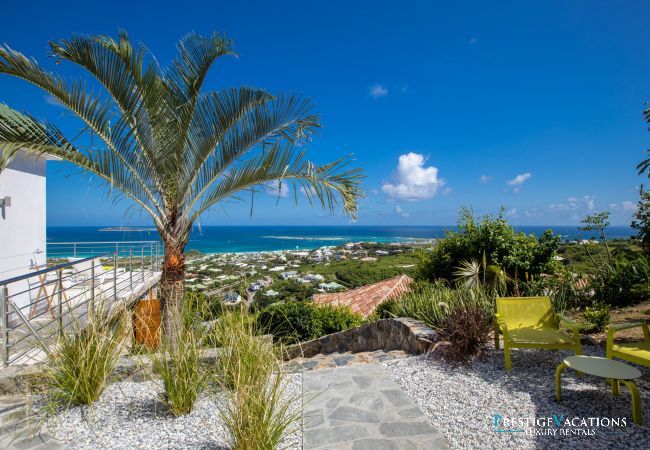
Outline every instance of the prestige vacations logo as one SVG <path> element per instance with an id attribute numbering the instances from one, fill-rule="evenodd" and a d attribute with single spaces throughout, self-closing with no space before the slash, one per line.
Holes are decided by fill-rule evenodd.
<path id="1" fill-rule="evenodd" d="M 503 433 L 523 433 L 536 436 L 547 435 L 572 436 L 591 436 L 595 435 L 597 430 L 607 429 L 608 433 L 614 432 L 619 429 L 627 427 L 627 418 L 593 417 L 568 417 L 562 414 L 557 414 L 547 417 L 507 417 L 500 414 L 493 414 L 493 428 L 494 432 Z"/>

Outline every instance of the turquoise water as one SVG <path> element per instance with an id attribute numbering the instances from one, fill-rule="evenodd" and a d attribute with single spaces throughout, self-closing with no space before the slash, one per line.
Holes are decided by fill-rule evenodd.
<path id="1" fill-rule="evenodd" d="M 353 226 L 208 226 L 193 229 L 187 249 L 193 249 L 206 253 L 245 252 L 304 249 L 312 249 L 329 245 L 340 245 L 350 242 L 364 241 L 387 242 L 402 242 L 443 237 L 446 231 L 454 229 L 454 226 Z M 47 243 L 153 240 L 157 240 L 157 232 L 153 228 L 107 231 L 107 227 L 47 227 Z M 595 234 L 582 232 L 575 227 L 559 226 L 524 226 L 515 228 L 529 234 L 540 235 L 549 228 L 566 240 L 590 238 Z M 625 227 L 611 227 L 607 236 L 611 239 L 631 237 L 634 233 L 632 229 Z"/>

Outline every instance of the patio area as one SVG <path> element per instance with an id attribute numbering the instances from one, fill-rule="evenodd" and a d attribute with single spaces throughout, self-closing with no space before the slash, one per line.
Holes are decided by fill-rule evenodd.
<path id="1" fill-rule="evenodd" d="M 83 329 L 91 315 L 98 311 L 111 315 L 121 308 L 129 306 L 152 291 L 160 282 L 160 247 L 158 242 L 122 242 L 70 243 L 48 244 L 47 264 L 25 268 L 20 274 L 0 281 L 0 324 L 2 344 L 1 364 L 6 365 L 18 365 L 44 361 L 48 350 L 60 333 Z"/>

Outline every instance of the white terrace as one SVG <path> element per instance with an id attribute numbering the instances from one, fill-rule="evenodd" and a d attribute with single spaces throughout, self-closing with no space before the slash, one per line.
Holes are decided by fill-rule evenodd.
<path id="1" fill-rule="evenodd" d="M 87 242 L 47 243 L 47 255 L 15 255 L 14 261 L 27 261 L 27 264 L 0 272 L 0 358 L 3 365 L 24 364 L 42 361 L 60 333 L 77 331 L 85 326 L 89 316 L 99 310 L 109 315 L 120 308 L 132 305 L 158 284 L 160 277 L 161 245 L 156 241 L 134 241 L 130 242 Z M 12 274 L 5 279 L 2 272 Z M 38 265 L 38 259 L 44 262 Z"/>

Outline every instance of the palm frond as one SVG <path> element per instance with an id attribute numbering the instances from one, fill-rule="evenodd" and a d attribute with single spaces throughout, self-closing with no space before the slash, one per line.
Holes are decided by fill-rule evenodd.
<path id="1" fill-rule="evenodd" d="M 95 174 L 118 189 L 137 203 L 150 214 L 156 218 L 152 205 L 145 203 L 146 195 L 142 190 L 138 182 L 124 169 L 122 160 L 111 152 L 106 152 L 94 154 L 80 150 L 67 140 L 62 132 L 52 125 L 38 120 L 30 116 L 18 113 L 3 105 L 0 105 L 0 148 L 4 153 L 13 154 L 20 150 L 36 156 L 47 153 L 59 157 Z"/>
<path id="2" fill-rule="evenodd" d="M 480 286 L 481 282 L 480 278 L 481 266 L 476 260 L 466 261 L 468 260 L 463 260 L 458 264 L 460 264 L 453 273 L 456 282 L 460 283 L 467 288 L 475 288 Z"/>
<path id="3" fill-rule="evenodd" d="M 196 117 L 200 118 L 192 129 L 192 135 L 196 136 L 197 150 L 187 154 L 194 154 L 192 168 L 188 175 L 190 179 L 188 185 L 189 193 L 188 209 L 192 209 L 215 181 L 234 163 L 255 147 L 263 147 L 281 141 L 292 143 L 298 143 L 307 138 L 313 129 L 320 126 L 318 115 L 311 113 L 312 106 L 310 101 L 297 96 L 281 96 L 272 98 L 261 90 L 239 90 L 221 94 L 213 94 L 200 104 Z M 233 117 L 229 111 L 240 113 Z M 231 109 L 225 106 L 236 107 Z"/>
<path id="4" fill-rule="evenodd" d="M 305 159 L 304 152 L 296 152 L 293 145 L 275 142 L 271 148 L 231 169 L 220 178 L 202 198 L 200 206 L 194 211 L 187 211 L 189 223 L 215 204 L 232 197 L 241 191 L 253 189 L 259 186 L 264 186 L 273 181 L 290 183 L 296 193 L 300 186 L 310 204 L 315 202 L 326 209 L 333 210 L 340 202 L 345 212 L 355 219 L 358 199 L 364 195 L 359 187 L 362 176 L 361 169 L 348 169 L 350 157 L 345 157 L 328 164 L 317 166 Z"/>

